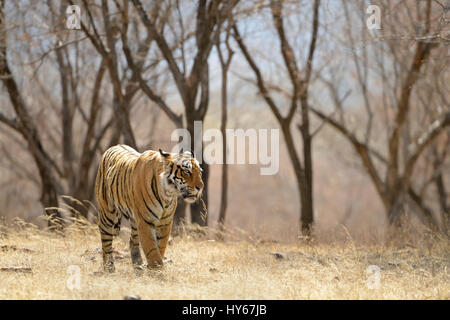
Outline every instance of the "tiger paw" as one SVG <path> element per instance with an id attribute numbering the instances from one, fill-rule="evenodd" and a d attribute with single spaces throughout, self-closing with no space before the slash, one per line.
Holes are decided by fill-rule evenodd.
<path id="1" fill-rule="evenodd" d="M 106 264 L 108 265 L 104 265 L 104 271 L 107 273 L 113 273 L 115 272 L 115 268 L 114 264 Z"/>
<path id="2" fill-rule="evenodd" d="M 155 262 L 148 263 L 147 268 L 150 269 L 158 269 L 162 268 L 164 263 L 161 261 L 153 261 Z"/>
<path id="3" fill-rule="evenodd" d="M 134 265 L 133 268 L 136 275 L 137 276 L 142 276 L 143 273 L 145 268 L 144 267 L 142 264 L 140 265 Z"/>
<path id="4" fill-rule="evenodd" d="M 140 246 L 134 247 L 130 245 L 130 251 L 132 263 L 135 265 L 140 265 L 143 263 L 140 252 L 139 247 Z"/>

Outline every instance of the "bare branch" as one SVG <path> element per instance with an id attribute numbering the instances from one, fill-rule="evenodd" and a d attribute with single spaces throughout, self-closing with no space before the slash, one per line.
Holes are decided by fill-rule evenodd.
<path id="1" fill-rule="evenodd" d="M 310 108 L 311 111 L 320 118 L 325 121 L 336 129 L 348 139 L 362 159 L 363 163 L 375 185 L 377 191 L 383 201 L 387 200 L 382 180 L 381 180 L 371 157 L 369 148 L 363 143 L 362 143 L 351 133 L 343 126 L 328 116 L 316 109 Z"/>
<path id="2" fill-rule="evenodd" d="M 21 130 L 19 124 L 15 118 L 11 118 L 6 116 L 1 110 L 0 112 L 0 122 L 2 122 L 4 123 L 13 129 L 20 132 Z"/>
<path id="3" fill-rule="evenodd" d="M 278 109 L 275 103 L 271 97 L 267 89 L 263 78 L 260 70 L 253 59 L 244 43 L 242 38 L 236 25 L 234 25 L 233 28 L 234 35 L 233 33 L 234 38 L 238 44 L 238 45 L 245 57 L 251 68 L 254 72 L 256 77 L 258 87 L 263 97 L 275 116 L 279 122 L 283 122 L 283 118 Z"/>
<path id="4" fill-rule="evenodd" d="M 412 173 L 415 164 L 421 154 L 424 150 L 444 129 L 446 127 L 450 126 L 450 112 L 447 112 L 442 116 L 431 124 L 421 136 L 418 140 L 414 147 L 410 145 L 410 149 L 415 149 L 411 153 L 410 157 L 407 161 L 406 167 L 404 175 L 405 177 L 409 177 Z"/>
<path id="5" fill-rule="evenodd" d="M 189 104 L 189 100 L 190 98 L 188 93 L 189 89 L 185 79 L 176 62 L 172 52 L 169 47 L 164 37 L 161 36 L 153 22 L 149 18 L 142 5 L 139 0 L 132 0 L 133 3 L 140 16 L 142 21 L 146 27 L 151 36 L 157 43 L 168 64 L 178 89 L 180 93 L 185 104 Z"/>

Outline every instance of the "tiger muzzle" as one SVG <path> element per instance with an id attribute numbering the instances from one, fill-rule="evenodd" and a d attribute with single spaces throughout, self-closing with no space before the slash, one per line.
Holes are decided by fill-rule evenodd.
<path id="1" fill-rule="evenodd" d="M 199 200 L 201 197 L 202 192 L 202 188 L 197 188 L 194 190 L 195 189 L 189 190 L 183 196 L 183 198 L 185 202 L 192 203 Z"/>

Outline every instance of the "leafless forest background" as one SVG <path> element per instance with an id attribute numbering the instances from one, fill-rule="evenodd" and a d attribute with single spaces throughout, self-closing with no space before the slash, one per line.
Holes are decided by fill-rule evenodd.
<path id="1" fill-rule="evenodd" d="M 343 1 L 333 0 L 259 1 L 255 0 L 143 1 L 114 0 L 92 1 L 1 1 L 0 26 L 0 216 L 11 222 L 16 216 L 45 226 L 46 222 L 38 217 L 45 213 L 57 219 L 63 211 L 69 215 L 96 213 L 67 197 L 95 202 L 93 189 L 98 160 L 109 146 L 124 142 L 141 151 L 148 149 L 172 149 L 170 135 L 174 129 L 183 127 L 193 132 L 193 121 L 204 120 L 204 128 L 280 128 L 280 172 L 273 176 L 260 176 L 258 165 L 204 165 L 208 219 L 202 221 L 199 207 L 180 206 L 176 217 L 215 228 L 221 224 L 279 240 L 291 240 L 315 230 L 324 234 L 345 228 L 353 234 L 382 234 L 389 225 L 401 226 L 406 221 L 448 233 L 450 174 L 449 146 L 450 102 L 450 0 Z M 72 3 L 81 7 L 81 30 L 66 30 L 66 7 Z M 381 30 L 369 30 L 365 23 L 372 13 L 365 12 L 369 4 L 380 7 Z"/>

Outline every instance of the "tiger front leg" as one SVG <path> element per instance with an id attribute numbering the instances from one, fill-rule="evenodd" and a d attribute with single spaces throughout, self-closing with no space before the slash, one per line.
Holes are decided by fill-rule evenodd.
<path id="1" fill-rule="evenodd" d="M 135 220 L 132 217 L 130 220 L 131 231 L 130 242 L 129 241 L 131 258 L 133 266 L 137 269 L 140 269 L 142 264 L 142 260 L 139 245 L 139 237 L 137 228 Z"/>
<path id="2" fill-rule="evenodd" d="M 163 260 L 161 255 L 156 233 L 156 229 L 153 224 L 149 224 L 142 220 L 138 225 L 138 229 L 139 239 L 145 255 L 149 268 L 159 267 L 163 265 Z"/>
<path id="3" fill-rule="evenodd" d="M 159 247 L 160 253 L 163 259 L 164 259 L 165 252 L 168 242 L 171 232 L 173 221 L 172 219 L 168 224 L 156 227 L 157 240 L 158 240 Z"/>

